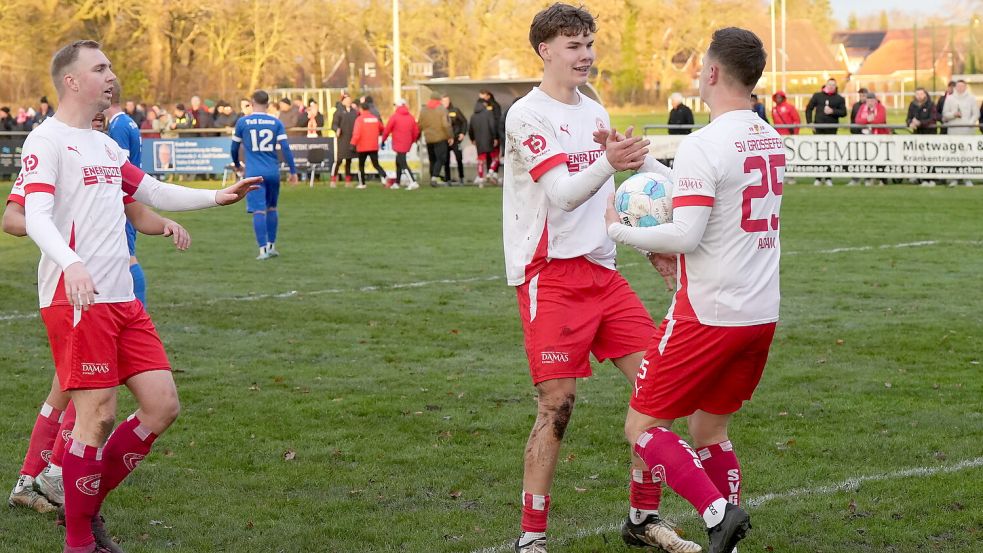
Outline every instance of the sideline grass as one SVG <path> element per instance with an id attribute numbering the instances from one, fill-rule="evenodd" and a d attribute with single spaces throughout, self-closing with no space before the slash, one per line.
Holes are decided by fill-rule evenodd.
<path id="1" fill-rule="evenodd" d="M 171 357 L 183 402 L 183 413 L 138 471 L 110 498 L 104 512 L 128 552 L 470 551 L 502 544 L 516 534 L 522 447 L 535 412 L 513 291 L 504 284 L 500 231 L 501 197 L 499 189 L 352 190 L 284 189 L 279 259 L 257 263 L 248 219 L 238 207 L 175 215 L 193 234 L 192 250 L 176 253 L 163 238 L 140 237 L 139 254 L 148 277 L 150 309 Z M 761 388 L 734 423 L 733 438 L 745 469 L 746 497 L 836 483 L 853 476 L 885 473 L 915 467 L 941 467 L 979 456 L 983 419 L 980 338 L 983 334 L 983 295 L 977 292 L 983 267 L 979 221 L 983 200 L 980 189 L 866 188 L 787 186 L 783 208 L 783 318 Z M 867 483 L 855 490 L 772 501 L 751 510 L 755 527 L 741 551 L 968 551 L 981 549 L 983 468 Z M 552 532 L 555 552 L 627 551 L 615 532 L 592 531 L 618 522 L 626 512 L 627 449 L 620 436 L 629 387 L 609 364 L 582 383 L 553 493 Z M 50 381 L 51 359 L 39 319 L 1 320 L 0 471 L 12 487 L 38 407 Z M 36 311 L 36 250 L 32 242 L 0 235 L 0 315 Z M 60 551 L 62 532 L 49 518 L 6 509 L 0 515 L 0 552 Z M 622 270 L 658 319 L 671 299 L 636 253 L 621 252 Z M 688 537 L 706 541 L 689 507 L 667 491 L 664 512 L 679 518 Z M 936 240 L 933 245 L 827 253 L 823 250 Z M 293 292 L 241 302 L 228 298 Z M 133 408 L 125 392 L 120 414 Z"/>

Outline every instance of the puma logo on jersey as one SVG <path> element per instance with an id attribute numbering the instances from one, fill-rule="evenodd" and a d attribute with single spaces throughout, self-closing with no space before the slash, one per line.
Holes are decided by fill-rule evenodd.
<path id="1" fill-rule="evenodd" d="M 569 131 L 569 124 L 563 124 L 559 126 L 560 131 L 565 133 L 572 137 L 572 136 Z"/>
<path id="2" fill-rule="evenodd" d="M 80 156 L 81 156 L 81 154 L 79 150 L 76 147 L 72 146 L 66 146 L 66 147 L 68 151 L 73 152 Z"/>

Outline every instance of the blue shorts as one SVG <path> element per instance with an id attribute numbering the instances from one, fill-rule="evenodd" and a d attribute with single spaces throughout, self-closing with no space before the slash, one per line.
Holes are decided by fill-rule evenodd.
<path id="1" fill-rule="evenodd" d="M 263 177 L 263 181 L 260 185 L 259 189 L 249 192 L 246 197 L 247 213 L 252 213 L 258 211 L 265 211 L 270 208 L 276 208 L 280 189 L 280 177 L 279 173 L 272 175 L 249 175 L 247 172 L 246 177 L 255 176 Z"/>
<path id="2" fill-rule="evenodd" d="M 136 252 L 136 245 L 137 233 L 135 228 L 129 220 L 127 220 L 125 226 L 125 231 L 128 249 L 130 257 L 134 257 Z"/>

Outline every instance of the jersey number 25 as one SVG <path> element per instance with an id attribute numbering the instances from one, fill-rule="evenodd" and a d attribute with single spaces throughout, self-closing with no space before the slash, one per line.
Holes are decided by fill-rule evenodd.
<path id="1" fill-rule="evenodd" d="M 779 230 L 779 217 L 774 212 L 765 218 L 751 219 L 752 200 L 767 197 L 769 190 L 773 192 L 775 196 L 781 196 L 783 191 L 783 180 L 778 177 L 778 168 L 785 168 L 786 160 L 784 154 L 774 154 L 767 157 L 761 156 L 746 157 L 744 165 L 744 173 L 749 174 L 753 171 L 758 171 L 761 176 L 760 184 L 749 186 L 743 190 L 743 195 L 741 228 L 747 232 L 765 232 L 771 230 Z"/>

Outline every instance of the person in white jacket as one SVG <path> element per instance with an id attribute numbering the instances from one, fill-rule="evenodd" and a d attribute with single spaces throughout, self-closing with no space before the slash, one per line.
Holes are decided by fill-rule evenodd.
<path id="1" fill-rule="evenodd" d="M 976 98 L 968 88 L 967 84 L 963 79 L 956 82 L 955 91 L 946 100 L 941 114 L 943 123 L 949 135 L 970 135 L 975 134 L 979 116 Z M 950 180 L 948 184 L 953 187 L 957 184 L 957 180 Z M 966 186 L 973 186 L 972 180 L 965 179 Z"/>

